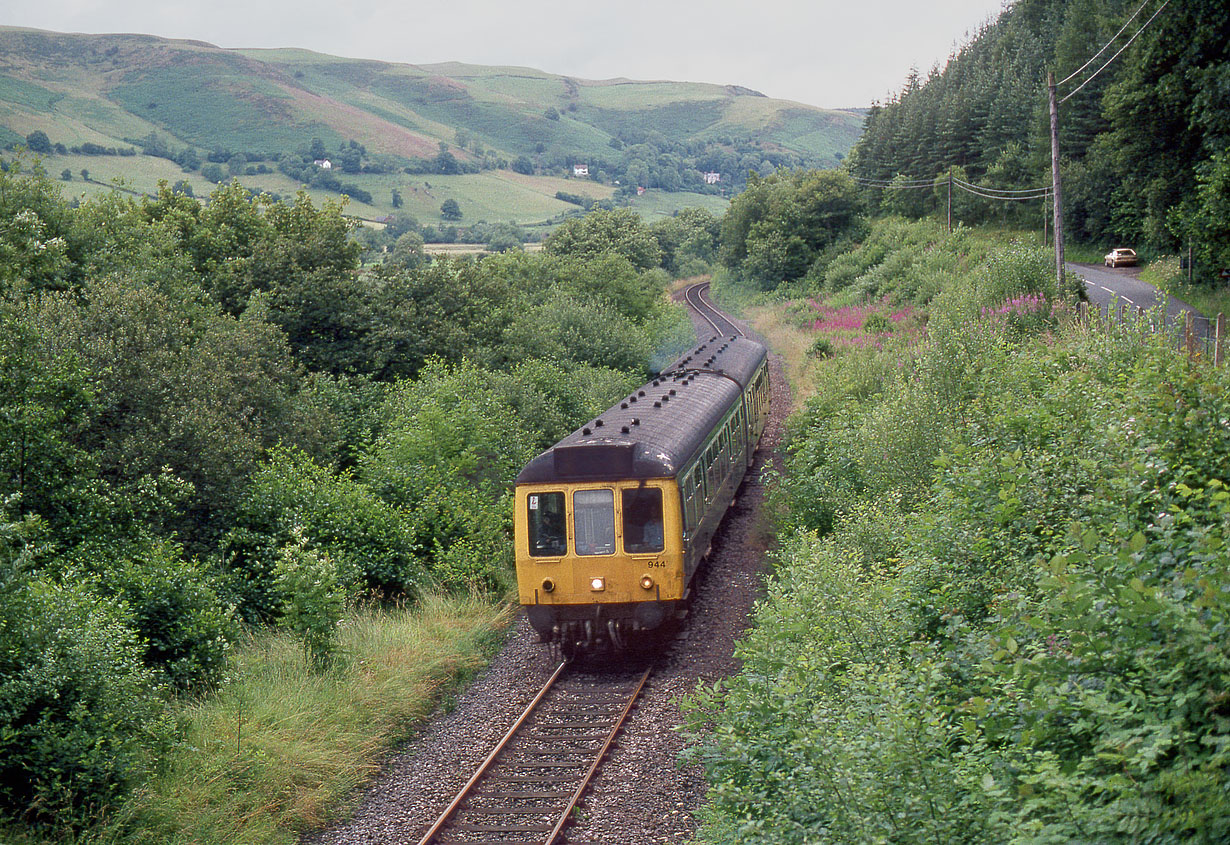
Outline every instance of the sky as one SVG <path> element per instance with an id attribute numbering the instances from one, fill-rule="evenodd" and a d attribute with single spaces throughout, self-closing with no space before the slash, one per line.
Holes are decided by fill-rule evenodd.
<path id="1" fill-rule="evenodd" d="M 430 3 L 387 0 L 344 3 L 315 0 L 220 0 L 180 3 L 163 0 L 3 0 L 13 8 L 0 12 L 0 24 L 65 32 L 104 33 L 128 32 L 204 41 L 223 47 L 298 47 L 339 56 L 419 64 L 452 61 L 490 65 L 514 65 L 588 79 L 622 77 L 741 85 L 774 97 L 827 108 L 863 107 L 900 89 L 912 65 L 924 75 L 970 38 L 980 25 L 998 15 L 1005 0 L 631 0 L 600 4 L 554 0 L 438 0 Z"/>

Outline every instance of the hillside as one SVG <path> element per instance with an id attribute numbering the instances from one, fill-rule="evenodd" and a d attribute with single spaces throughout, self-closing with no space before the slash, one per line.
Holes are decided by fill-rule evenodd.
<path id="1" fill-rule="evenodd" d="M 133 190 L 150 191 L 159 179 L 184 180 L 199 194 L 221 178 L 239 175 L 247 185 L 286 195 L 305 183 L 324 196 L 344 190 L 351 198 L 350 213 L 374 219 L 392 211 L 396 189 L 406 210 L 428 221 L 439 219 L 441 202 L 456 198 L 467 221 L 481 219 L 535 222 L 578 208 L 556 196 L 558 192 L 595 200 L 608 198 L 621 186 L 635 206 L 635 185 L 678 196 L 675 203 L 654 199 L 654 210 L 700 204 L 721 209 L 724 195 L 740 187 L 748 171 L 797 166 L 834 166 L 861 132 L 862 117 L 769 98 L 739 86 L 622 79 L 584 80 L 523 68 L 456 64 L 414 65 L 342 58 L 301 50 L 230 50 L 199 42 L 140 35 L 81 35 L 0 26 L 0 147 L 24 142 L 36 131 L 46 135 L 45 168 L 74 177 L 74 191 L 94 192 L 120 176 Z M 328 158 L 332 174 L 313 173 L 314 161 Z M 573 178 L 574 164 L 588 164 L 590 177 Z M 722 173 L 720 185 L 705 185 L 705 171 Z"/>

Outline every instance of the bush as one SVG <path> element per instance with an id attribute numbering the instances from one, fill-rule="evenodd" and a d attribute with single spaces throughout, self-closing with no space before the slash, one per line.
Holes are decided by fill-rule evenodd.
<path id="1" fill-rule="evenodd" d="M 865 320 L 863 326 L 863 331 L 868 334 L 878 334 L 891 333 L 893 329 L 893 325 L 883 313 L 876 312 L 868 315 Z"/>
<path id="2" fill-rule="evenodd" d="M 610 367 L 621 370 L 645 372 L 651 359 L 650 339 L 644 329 L 603 302 L 560 289 L 550 291 L 542 303 L 516 314 L 505 332 L 502 354 L 510 360 L 539 358 Z"/>
<path id="3" fill-rule="evenodd" d="M 70 553 L 65 579 L 85 581 L 97 577 L 97 591 L 125 612 L 130 625 L 138 634 L 145 664 L 165 677 L 176 690 L 205 690 L 220 682 L 229 646 L 236 633 L 232 608 L 222 603 L 211 577 L 197 562 L 185 559 L 181 548 L 170 541 L 143 539 L 134 543 L 87 543 Z"/>
<path id="4" fill-rule="evenodd" d="M 827 358 L 832 356 L 834 352 L 834 348 L 832 343 L 827 337 L 819 336 L 813 341 L 808 350 L 809 357 L 820 358 Z"/>
<path id="5" fill-rule="evenodd" d="M 127 626 L 125 609 L 92 593 L 86 584 L 58 585 L 31 578 L 23 570 L 27 562 L 0 538 L 0 811 L 9 818 L 58 832 L 84 825 L 145 779 L 157 753 L 170 742 L 173 727 L 164 715 L 164 697 L 153 672 L 142 664 L 142 647 L 135 632 Z"/>
<path id="6" fill-rule="evenodd" d="M 227 537 L 232 590 L 236 592 L 242 614 L 249 619 L 274 619 L 281 613 L 286 598 L 278 591 L 276 569 L 284 549 L 301 532 L 306 548 L 331 557 L 336 567 L 339 584 L 348 589 L 370 589 L 390 595 L 415 594 L 423 578 L 422 549 L 415 539 L 413 524 L 404 512 L 382 500 L 348 472 L 333 473 L 297 449 L 281 447 L 273 451 L 268 461 L 253 476 L 250 488 L 240 501 L 237 526 Z"/>
<path id="7" fill-rule="evenodd" d="M 744 665 L 743 673 L 723 684 L 698 689 L 685 705 L 693 759 L 704 764 L 710 780 L 710 805 L 702 814 L 701 841 L 780 843 L 815 841 L 858 843 L 873 842 L 997 841 L 1007 832 L 983 786 L 991 770 L 978 754 L 986 744 L 943 704 L 948 681 L 942 670 L 942 656 L 924 644 L 907 646 L 909 636 L 896 612 L 890 580 L 865 568 L 860 541 L 901 518 L 867 508 L 850 523 L 871 522 L 870 530 L 821 540 L 797 534 L 778 556 L 778 567 L 765 604 L 758 609 L 756 627 L 737 653 Z"/>
<path id="8" fill-rule="evenodd" d="M 484 565 L 480 581 L 512 562 L 507 540 L 510 527 L 508 488 L 513 477 L 536 452 L 538 438 L 526 429 L 503 392 L 495 387 L 493 376 L 467 363 L 453 368 L 437 360 L 430 362 L 416 382 L 405 381 L 391 392 L 382 414 L 383 432 L 362 464 L 362 477 L 381 497 L 404 511 L 416 542 L 430 559 L 433 572 L 443 581 L 458 584 L 454 574 L 468 572 L 448 550 L 463 539 L 494 551 Z"/>
<path id="9" fill-rule="evenodd" d="M 1225 468 L 1230 462 L 1230 370 L 1191 363 L 1167 339 L 1122 326 L 1092 332 L 1069 324 L 1055 309 L 1047 256 L 1012 248 L 947 288 L 932 311 L 926 344 L 909 359 L 845 356 L 842 367 L 820 367 L 817 393 L 790 426 L 785 477 L 773 489 L 784 549 L 754 630 L 739 650 L 744 672 L 724 685 L 698 690 L 691 703 L 692 756 L 706 765 L 712 788 L 700 841 L 1220 842 L 1230 836 L 1230 717 L 1221 679 L 1230 671 L 1230 565 L 1225 546 L 1230 514 Z M 978 314 L 1007 301 L 1002 319 Z"/>
<path id="10" fill-rule="evenodd" d="M 346 589 L 339 576 L 338 567 L 329 556 L 309 548 L 301 530 L 295 528 L 292 532 L 292 541 L 283 548 L 274 569 L 276 587 L 283 600 L 280 623 L 302 637 L 307 663 L 316 671 L 322 671 L 331 665 L 337 650 L 337 632 L 346 604 Z"/>

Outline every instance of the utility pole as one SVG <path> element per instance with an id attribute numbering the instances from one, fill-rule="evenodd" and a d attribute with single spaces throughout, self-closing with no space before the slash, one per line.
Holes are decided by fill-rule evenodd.
<path id="1" fill-rule="evenodd" d="M 1058 116 L 1054 72 L 1048 72 L 1048 87 L 1052 156 L 1053 198 L 1054 214 L 1054 233 L 1057 289 L 1062 292 L 1065 269 L 1064 262 L 1064 241 L 1062 219 L 1062 205 L 1058 127 Z"/>

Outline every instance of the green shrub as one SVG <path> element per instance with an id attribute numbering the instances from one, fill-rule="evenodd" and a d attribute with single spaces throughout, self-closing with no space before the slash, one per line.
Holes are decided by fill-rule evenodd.
<path id="1" fill-rule="evenodd" d="M 823 541 L 798 533 L 781 552 L 767 601 L 758 609 L 755 629 L 737 651 L 745 669 L 734 679 L 693 693 L 686 706 L 692 758 L 704 764 L 710 780 L 709 805 L 703 810 L 701 840 L 746 843 L 998 841 L 1008 831 L 994 815 L 985 784 L 993 769 L 978 754 L 987 750 L 976 729 L 950 717 L 941 654 L 923 644 L 910 646 L 895 609 L 890 582 L 864 569 L 858 538 L 847 536 Z M 884 518 L 865 514 L 883 526 Z"/>
<path id="2" fill-rule="evenodd" d="M 347 471 L 335 473 L 317 464 L 297 449 L 275 448 L 266 464 L 253 476 L 251 486 L 240 502 L 236 528 L 229 533 L 226 548 L 232 588 L 237 592 L 241 611 L 247 619 L 273 619 L 280 613 L 284 600 L 275 587 L 275 569 L 284 547 L 299 529 L 309 547 L 330 557 L 337 566 L 339 582 L 348 588 L 375 590 L 390 595 L 414 594 L 423 579 L 422 549 L 416 541 L 412 522 L 401 509 L 384 501 Z"/>
<path id="3" fill-rule="evenodd" d="M 651 341 L 645 328 L 603 301 L 559 288 L 554 288 L 546 294 L 541 303 L 530 305 L 511 315 L 511 321 L 505 331 L 499 354 L 501 360 L 511 362 L 528 358 L 539 358 L 609 367 L 621 370 L 645 372 L 653 352 Z"/>
<path id="4" fill-rule="evenodd" d="M 1230 836 L 1230 713 L 1224 680 L 1230 673 L 1230 562 L 1229 558 L 1230 372 L 1176 355 L 1172 339 L 1129 324 L 1093 329 L 1070 325 L 1054 308 L 1048 256 L 1016 248 L 958 280 L 933 303 L 925 346 L 906 360 L 871 351 L 842 358 L 850 367 L 818 367 L 817 393 L 789 425 L 785 474 L 772 494 L 783 537 L 777 572 L 740 653 L 741 675 L 693 696 L 690 721 L 693 754 L 709 771 L 711 788 L 701 842 L 1221 842 Z M 1047 305 L 999 319 L 979 312 L 1013 301 Z"/>
<path id="5" fill-rule="evenodd" d="M 1150 551 L 1143 533 L 1115 548 L 1089 531 L 1080 547 L 1051 559 L 1037 598 L 1004 602 L 1002 623 L 989 637 L 993 652 L 983 672 L 1012 696 L 992 699 L 985 719 L 994 740 L 1013 744 L 1015 790 L 1022 800 L 1010 802 L 1019 841 L 1168 841 L 1223 842 L 1230 836 L 1230 801 L 1227 797 L 1230 737 L 1224 681 L 1230 671 L 1230 651 L 1224 634 L 1230 624 L 1230 583 L 1222 541 L 1205 534 L 1188 546 L 1190 568 L 1171 574 Z M 1218 502 L 1221 521 L 1230 517 L 1224 484 L 1203 490 Z"/>
<path id="6" fill-rule="evenodd" d="M 515 376 L 491 374 L 467 363 L 455 368 L 438 361 L 429 363 L 417 381 L 400 383 L 390 394 L 382 412 L 383 432 L 362 464 L 362 479 L 383 498 L 401 509 L 416 543 L 422 550 L 435 577 L 454 586 L 470 580 L 495 585 L 495 573 L 511 564 L 511 550 L 506 547 L 511 527 L 508 486 L 514 477 L 538 450 L 542 435 L 530 431 L 514 409 L 515 403 L 530 410 L 529 398 Z M 461 540 L 492 551 L 480 573 L 448 549 Z M 530 414 L 552 428 L 560 418 L 558 407 L 539 405 Z M 518 369 L 533 380 L 543 372 Z"/>
<path id="7" fill-rule="evenodd" d="M 299 529 L 293 529 L 291 542 L 284 546 L 274 569 L 274 580 L 283 602 L 280 623 L 302 637 L 307 663 L 316 671 L 322 671 L 331 665 L 337 650 L 337 633 L 346 605 L 346 589 L 339 577 L 338 567 L 329 556 L 307 546 L 307 542 Z"/>
<path id="8" fill-rule="evenodd" d="M 831 341 L 827 337 L 819 336 L 813 341 L 808 350 L 808 356 L 818 358 L 827 358 L 832 356 L 834 352 L 834 347 Z"/>
<path id="9" fill-rule="evenodd" d="M 213 577 L 196 561 L 185 559 L 181 547 L 169 541 L 145 539 L 132 543 L 87 543 L 72 552 L 63 580 L 95 580 L 96 590 L 126 612 L 129 623 L 139 635 L 145 664 L 163 675 L 177 690 L 208 689 L 220 681 L 230 643 L 237 633 L 232 608 L 224 604 L 216 590 Z"/>
<path id="10" fill-rule="evenodd" d="M 170 742 L 173 727 L 164 715 L 164 696 L 154 673 L 142 664 L 142 644 L 127 622 L 124 608 L 99 597 L 82 584 L 57 585 L 29 577 L 23 570 L 27 561 L 0 538 L 0 814 L 57 833 L 84 825 L 145 779 L 157 753 Z"/>
<path id="11" fill-rule="evenodd" d="M 893 324 L 883 313 L 875 312 L 868 315 L 865 320 L 863 326 L 863 332 L 870 334 L 878 334 L 891 333 L 893 329 Z"/>

